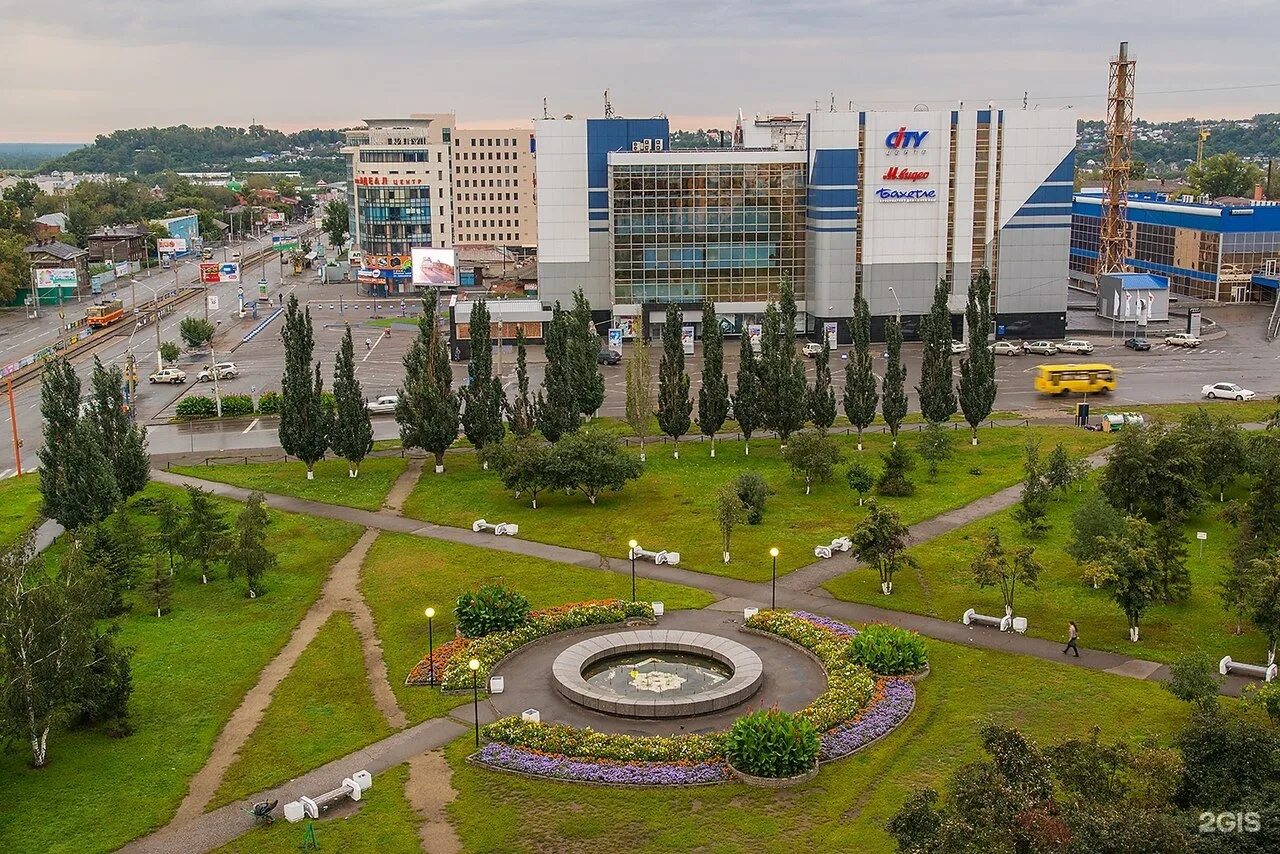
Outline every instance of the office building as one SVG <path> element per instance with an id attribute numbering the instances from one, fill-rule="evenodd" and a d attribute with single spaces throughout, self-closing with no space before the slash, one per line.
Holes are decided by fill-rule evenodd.
<path id="1" fill-rule="evenodd" d="M 1075 126 L 1071 111 L 985 110 L 934 112 L 835 112 L 765 118 L 739 134 L 739 148 L 671 151 L 667 119 L 547 119 L 536 121 L 540 298 L 566 301 L 575 288 L 584 288 L 600 321 L 611 320 L 630 334 L 661 324 L 667 302 L 680 305 L 685 323 L 699 323 L 702 300 L 714 300 L 723 326 L 737 333 L 758 322 L 785 279 L 791 279 L 809 336 L 833 331 L 846 343 L 856 287 L 861 284 L 873 315 L 873 336 L 880 338 L 886 317 L 900 313 L 907 337 L 912 337 L 941 277 L 951 283 L 953 325 L 960 336 L 970 274 L 985 266 L 992 271 L 996 333 L 1020 337 L 1059 336 L 1064 333 Z"/>
<path id="2" fill-rule="evenodd" d="M 531 249 L 537 246 L 537 225 L 533 133 L 531 129 L 478 129 L 456 128 L 453 137 L 454 244 L 490 245 L 515 249 Z"/>

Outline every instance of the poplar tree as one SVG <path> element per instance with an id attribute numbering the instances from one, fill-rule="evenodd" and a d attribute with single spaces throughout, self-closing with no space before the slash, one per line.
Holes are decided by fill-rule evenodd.
<path id="1" fill-rule="evenodd" d="M 478 452 L 492 444 L 501 442 L 505 431 L 502 415 L 505 399 L 500 378 L 493 375 L 490 342 L 490 316 L 485 300 L 479 299 L 473 306 L 470 319 L 470 329 L 472 349 L 468 368 L 469 384 L 458 392 L 463 406 L 461 418 L 464 433 Z M 487 460 L 483 465 L 488 468 Z"/>
<path id="2" fill-rule="evenodd" d="M 234 531 L 227 561 L 228 577 L 233 578 L 243 575 L 246 580 L 248 598 L 255 598 L 262 590 L 261 579 L 267 570 L 275 568 L 278 559 L 265 545 L 267 526 L 270 520 L 263 505 L 265 500 L 263 493 L 254 491 L 248 495 L 234 525 Z"/>
<path id="3" fill-rule="evenodd" d="M 61 523 L 65 512 L 64 507 L 80 500 L 67 489 L 67 461 L 79 416 L 80 382 L 75 372 L 65 358 L 58 357 L 48 362 L 43 369 L 41 389 L 41 413 L 43 424 L 43 444 L 38 453 L 41 472 L 39 483 L 42 499 L 42 514 Z"/>
<path id="4" fill-rule="evenodd" d="M 795 351 L 795 325 L 797 310 L 791 281 L 789 277 L 783 279 L 779 301 L 767 307 L 762 338 L 761 373 L 763 380 L 763 401 L 766 426 L 776 431 L 781 445 L 785 446 L 791 434 L 803 426 L 808 416 L 808 389 L 803 366 Z"/>
<path id="5" fill-rule="evenodd" d="M 544 340 L 546 359 L 542 389 L 537 395 L 535 405 L 538 429 L 548 441 L 555 442 L 567 433 L 576 431 L 581 425 L 581 415 L 573 385 L 576 372 L 573 363 L 568 341 L 569 333 L 569 322 L 558 302 L 554 305 L 552 318 L 544 327 Z"/>
<path id="6" fill-rule="evenodd" d="M 578 288 L 573 295 L 573 308 L 565 315 L 568 322 L 567 351 L 573 366 L 573 389 L 579 414 L 589 417 L 603 406 L 605 395 L 604 379 L 599 369 L 598 358 L 600 347 L 598 332 L 592 320 L 590 304 L 582 290 Z"/>
<path id="7" fill-rule="evenodd" d="M 929 313 L 921 320 L 921 336 L 923 347 L 920 383 L 916 388 L 919 396 L 921 411 L 927 421 L 934 423 L 946 422 L 957 409 L 956 395 L 952 384 L 951 347 L 952 342 L 950 316 L 948 305 L 949 287 L 945 279 L 940 279 L 935 289 L 934 300 Z"/>
<path id="8" fill-rule="evenodd" d="M 900 426 L 907 412 L 907 401 L 905 392 L 906 370 L 902 360 L 902 335 L 900 318 L 895 315 L 886 322 L 886 340 L 888 359 L 882 383 L 881 405 L 883 417 L 890 430 L 895 447 Z"/>
<path id="9" fill-rule="evenodd" d="M 656 413 L 659 427 L 675 441 L 674 459 L 679 459 L 678 438 L 689 431 L 692 402 L 689 396 L 689 378 L 685 369 L 680 313 L 674 303 L 668 303 L 663 330 L 663 353 L 659 371 L 658 409 Z"/>
<path id="10" fill-rule="evenodd" d="M 820 432 L 825 433 L 831 426 L 835 419 L 837 411 L 834 392 L 832 388 L 829 363 L 830 355 L 829 341 L 824 332 L 822 349 L 816 360 L 816 374 L 814 386 L 809 392 L 808 408 L 811 419 Z"/>
<path id="11" fill-rule="evenodd" d="M 654 406 L 651 371 L 650 342 L 642 338 L 635 343 L 633 352 L 627 363 L 626 372 L 626 388 L 625 417 L 633 432 L 640 440 L 640 462 L 646 461 L 645 440 L 650 418 L 653 417 Z"/>
<path id="12" fill-rule="evenodd" d="M 991 326 L 990 299 L 990 273 L 983 267 L 971 280 L 966 311 L 966 319 L 969 330 L 969 350 L 960 362 L 960 379 L 958 385 L 959 404 L 972 431 L 971 444 L 978 445 L 978 427 L 991 413 L 997 390 L 995 375 L 995 355 L 987 344 L 987 336 Z"/>
<path id="13" fill-rule="evenodd" d="M 744 332 L 741 338 L 739 368 L 736 380 L 736 392 L 733 397 L 733 415 L 744 437 L 744 455 L 749 455 L 749 443 L 753 432 L 761 426 L 763 418 L 761 395 L 763 390 L 760 374 L 760 365 L 748 333 Z"/>
<path id="14" fill-rule="evenodd" d="M 105 367 L 95 355 L 91 384 L 91 396 L 88 402 L 86 417 L 97 433 L 101 450 L 109 461 L 121 498 L 125 499 L 141 490 L 149 480 L 149 461 L 146 454 L 146 430 L 133 422 L 126 410 L 123 373 L 118 366 Z"/>
<path id="15" fill-rule="evenodd" d="M 513 434 L 520 438 L 528 437 L 536 428 L 536 413 L 533 399 L 530 395 L 527 364 L 526 341 L 522 325 L 517 329 L 516 342 L 516 398 L 509 402 L 503 397 L 503 405 L 507 414 L 508 424 Z"/>
<path id="16" fill-rule="evenodd" d="M 349 462 L 349 477 L 357 478 L 360 464 L 373 447 L 373 433 L 367 406 L 363 398 L 361 386 L 355 376 L 353 343 L 351 329 L 347 326 L 335 360 L 333 389 L 335 406 L 335 414 L 331 438 L 332 450 Z"/>
<path id="17" fill-rule="evenodd" d="M 58 515 L 53 517 L 69 531 L 98 523 L 112 514 L 122 501 L 110 460 L 103 453 L 99 435 L 87 419 L 80 419 L 73 430 L 70 439 L 59 454 L 63 467 L 58 476 L 61 497 Z M 42 469 L 41 481 L 46 475 Z"/>
<path id="18" fill-rule="evenodd" d="M 419 321 L 418 335 L 404 358 L 406 377 L 395 409 L 403 446 L 407 448 L 420 448 L 434 454 L 436 473 L 444 473 L 444 454 L 457 438 L 459 419 L 459 403 L 452 389 L 452 372 L 437 316 L 437 294 L 431 291 L 423 300 L 424 312 Z"/>
<path id="19" fill-rule="evenodd" d="M 285 365 L 282 380 L 279 438 L 286 453 L 300 459 L 306 466 L 308 480 L 314 479 L 314 464 L 323 458 L 328 447 L 332 413 L 324 403 L 318 362 L 314 367 L 314 381 L 312 358 L 314 346 L 313 329 L 309 309 L 300 310 L 296 296 L 291 295 L 286 306 L 284 325 L 282 331 L 285 354 Z"/>
<path id="20" fill-rule="evenodd" d="M 723 332 L 715 312 L 714 302 L 706 299 L 703 306 L 702 326 L 703 334 L 703 368 L 698 400 L 699 427 L 702 434 L 711 437 L 711 456 L 715 458 L 715 434 L 723 425 L 728 415 L 729 397 L 728 379 L 723 370 Z"/>
<path id="21" fill-rule="evenodd" d="M 845 369 L 846 381 L 843 402 L 846 416 L 858 432 L 857 448 L 860 452 L 863 448 L 863 431 L 874 422 L 879 399 L 876 380 L 873 370 L 870 346 L 870 315 L 860 282 L 856 291 L 852 326 L 853 350 Z"/>

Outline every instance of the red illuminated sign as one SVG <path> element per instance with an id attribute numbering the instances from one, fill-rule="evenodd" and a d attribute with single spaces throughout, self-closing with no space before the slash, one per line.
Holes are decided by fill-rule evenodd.
<path id="1" fill-rule="evenodd" d="M 889 168 L 887 172 L 883 175 L 882 180 L 918 181 L 927 179 L 930 175 L 930 171 L 915 170 L 895 166 Z"/>

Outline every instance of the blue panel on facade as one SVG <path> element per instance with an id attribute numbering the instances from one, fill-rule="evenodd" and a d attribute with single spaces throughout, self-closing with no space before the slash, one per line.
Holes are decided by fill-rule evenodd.
<path id="1" fill-rule="evenodd" d="M 989 110 L 981 110 L 977 111 L 977 121 L 979 124 L 990 123 L 992 111 L 988 109 Z"/>
<path id="2" fill-rule="evenodd" d="M 1048 177 L 1045 181 L 1054 182 L 1073 182 L 1075 163 L 1074 165 L 1075 151 L 1073 148 L 1063 159 Z"/>
<path id="3" fill-rule="evenodd" d="M 809 181 L 811 186 L 853 186 L 857 185 L 858 163 L 858 149 L 820 149 L 814 152 L 814 159 Z"/>
<path id="4" fill-rule="evenodd" d="M 1140 208 L 1130 204 L 1126 209 L 1127 219 L 1132 222 L 1221 233 L 1280 232 L 1280 205 L 1259 206 L 1251 208 L 1213 208 L 1205 206 L 1155 202 L 1163 206 L 1159 209 Z M 1073 199 L 1073 215 L 1100 219 L 1102 197 L 1077 195 Z M 1247 216 L 1231 215 L 1233 210 L 1252 210 L 1252 214 Z"/>
<path id="5" fill-rule="evenodd" d="M 856 208 L 834 209 L 816 209 L 812 207 L 807 210 L 807 216 L 809 220 L 848 220 L 855 219 L 857 214 Z"/>
<path id="6" fill-rule="evenodd" d="M 1260 274 L 1253 274 L 1251 280 L 1253 285 L 1269 288 L 1275 290 L 1280 290 L 1280 277 L 1268 276 Z"/>
<path id="7" fill-rule="evenodd" d="M 1014 218 L 1031 217 L 1056 216 L 1068 217 L 1072 215 L 1073 211 L 1072 207 L 1066 203 L 1061 205 L 1025 206 L 1019 209 Z"/>
<path id="8" fill-rule="evenodd" d="M 1061 186 L 1043 185 L 1037 188 L 1028 199 L 1026 204 L 1044 204 L 1051 203 L 1070 207 L 1073 203 L 1072 198 L 1073 190 L 1069 183 Z"/>
<path id="9" fill-rule="evenodd" d="M 1070 228 L 1070 224 L 1067 220 L 1060 223 L 1017 223 L 1016 221 L 1003 226 L 1001 230 L 1010 229 L 1038 229 L 1055 228 L 1067 230 Z"/>
<path id="10" fill-rule="evenodd" d="M 607 221 L 608 217 L 608 211 L 595 211 L 593 210 L 588 212 L 589 220 L 598 221 Z"/>
<path id="11" fill-rule="evenodd" d="M 587 148 L 588 188 L 606 189 L 608 169 L 607 158 L 610 151 L 632 151 L 632 143 L 649 141 L 651 148 L 655 141 L 660 141 L 662 151 L 669 149 L 669 122 L 666 118 L 643 119 L 591 119 L 587 121 Z"/>
<path id="12" fill-rule="evenodd" d="M 588 192 L 588 208 L 599 210 L 608 208 L 608 190 L 592 190 Z"/>
<path id="13" fill-rule="evenodd" d="M 856 233 L 857 229 L 856 226 L 840 227 L 822 227 L 810 225 L 806 227 L 806 231 L 818 233 Z"/>
<path id="14" fill-rule="evenodd" d="M 845 189 L 832 189 L 812 186 L 807 189 L 807 205 L 811 207 L 830 208 L 828 207 L 856 208 L 857 202 L 857 190 L 853 188 Z"/>

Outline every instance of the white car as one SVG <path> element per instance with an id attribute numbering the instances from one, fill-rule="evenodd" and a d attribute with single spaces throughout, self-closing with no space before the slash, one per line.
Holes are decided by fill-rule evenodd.
<path id="1" fill-rule="evenodd" d="M 1012 342 L 1003 340 L 993 343 L 990 347 L 991 352 L 996 355 L 1015 356 L 1019 356 L 1023 355 L 1022 347 Z"/>
<path id="2" fill-rule="evenodd" d="M 1201 395 L 1209 399 L 1225 398 L 1242 401 L 1255 399 L 1256 395 L 1254 391 L 1246 389 L 1236 384 L 1228 382 L 1221 382 L 1202 386 Z"/>
<path id="3" fill-rule="evenodd" d="M 1193 348 L 1200 346 L 1201 342 L 1199 338 L 1188 333 L 1175 333 L 1165 337 L 1164 343 L 1173 346 L 1179 346 Z"/>
<path id="4" fill-rule="evenodd" d="M 385 414 L 394 413 L 398 402 L 398 395 L 391 394 L 379 397 L 375 401 L 367 403 L 367 410 L 372 414 Z"/>
<path id="5" fill-rule="evenodd" d="M 960 341 L 956 341 L 952 340 L 950 351 L 952 355 L 959 355 L 967 353 L 969 348 L 967 343 Z"/>
<path id="6" fill-rule="evenodd" d="M 807 357 L 814 358 L 821 353 L 823 348 L 821 343 L 813 342 L 806 342 L 802 348 L 802 354 Z"/>
<path id="7" fill-rule="evenodd" d="M 1071 353 L 1084 355 L 1093 354 L 1094 348 L 1091 342 L 1081 339 L 1069 339 L 1055 345 L 1058 352 Z"/>
<path id="8" fill-rule="evenodd" d="M 167 383 L 178 384 L 185 383 L 186 379 L 186 375 L 184 371 L 176 368 L 165 368 L 151 374 L 148 379 L 150 383 Z"/>
<path id="9" fill-rule="evenodd" d="M 1055 355 L 1058 351 L 1057 345 L 1053 342 L 1045 340 L 1039 340 L 1026 345 L 1025 348 L 1027 352 L 1042 355 Z"/>
<path id="10" fill-rule="evenodd" d="M 218 363 L 212 366 L 206 366 L 197 374 L 197 381 L 202 382 L 212 382 L 216 371 L 217 380 L 225 380 L 237 378 L 240 372 L 235 364 L 230 362 Z"/>

